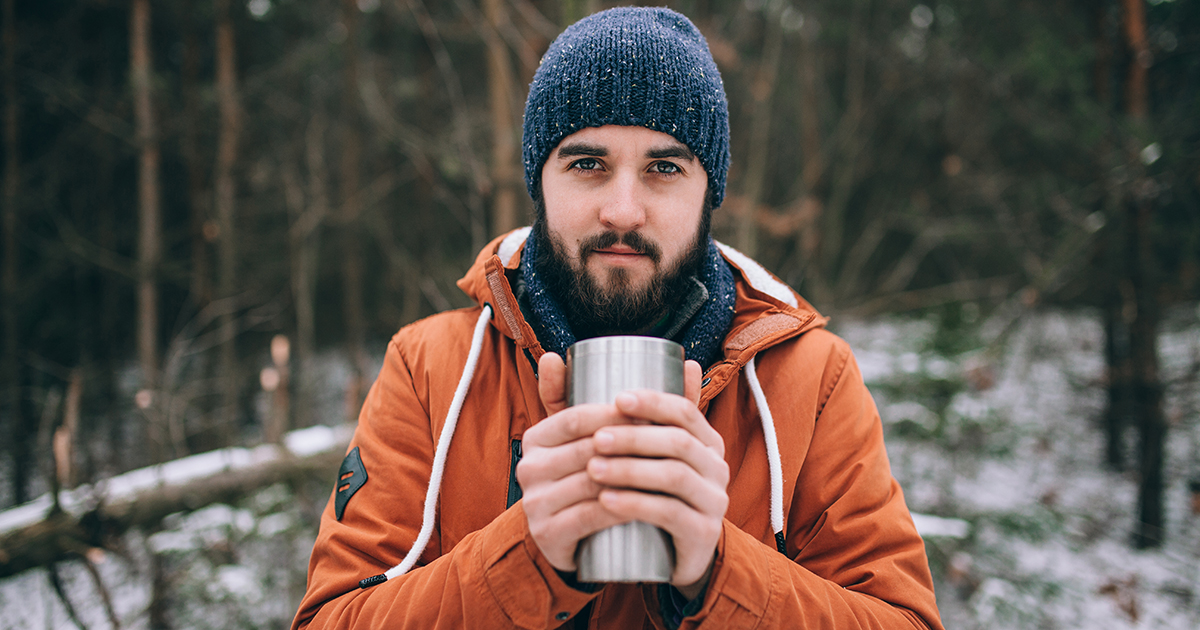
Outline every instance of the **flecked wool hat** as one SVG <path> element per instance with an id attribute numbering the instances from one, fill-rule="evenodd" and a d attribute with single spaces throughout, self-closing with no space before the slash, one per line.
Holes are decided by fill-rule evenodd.
<path id="1" fill-rule="evenodd" d="M 547 157 L 563 138 L 584 128 L 608 125 L 640 126 L 670 134 L 691 149 L 707 172 L 713 207 L 721 206 L 729 158 L 728 108 L 721 77 L 702 34 L 687 17 L 666 8 L 623 7 L 596 13 L 568 27 L 549 47 L 531 83 L 524 116 L 523 151 L 526 184 L 532 198 L 539 197 L 541 172 Z"/>

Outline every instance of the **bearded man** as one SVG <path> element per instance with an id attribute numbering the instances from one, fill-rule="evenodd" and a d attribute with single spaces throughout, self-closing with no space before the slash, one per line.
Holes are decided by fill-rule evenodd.
<path id="1" fill-rule="evenodd" d="M 729 156 L 728 113 L 722 82 L 703 37 L 687 18 L 667 9 L 618 8 L 593 15 L 564 30 L 547 52 L 530 87 L 524 122 L 525 179 L 536 208 L 535 225 L 494 240 L 458 284 L 477 306 L 434 316 L 402 329 L 390 342 L 382 371 L 368 397 L 313 549 L 307 590 L 292 628 L 775 628 L 941 628 L 924 548 L 887 462 L 879 417 L 847 344 L 823 329 L 824 319 L 802 298 L 752 260 L 710 238 L 710 215 L 723 201 Z M 685 396 L 643 391 L 621 394 L 612 405 L 565 406 L 563 352 L 577 340 L 614 333 L 675 339 L 685 349 Z M 668 584 L 583 583 L 576 579 L 575 551 L 582 539 L 607 527 L 635 520 L 654 524 L 669 533 L 676 563 Z"/>

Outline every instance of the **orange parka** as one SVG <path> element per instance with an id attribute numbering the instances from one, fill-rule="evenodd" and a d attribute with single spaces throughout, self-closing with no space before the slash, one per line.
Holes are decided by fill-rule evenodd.
<path id="1" fill-rule="evenodd" d="M 433 316 L 401 329 L 389 343 L 381 372 L 366 399 L 350 449 L 360 455 L 366 479 L 336 515 L 334 495 L 323 514 L 309 566 L 307 589 L 292 628 L 530 628 L 583 627 L 573 617 L 586 610 L 589 628 L 665 628 L 654 586 L 610 583 L 589 594 L 564 583 L 533 542 L 520 501 L 508 506 L 522 432 L 546 416 L 539 399 L 534 365 L 543 352 L 512 291 L 526 229 L 489 243 L 459 285 L 478 305 Z M 801 298 L 747 257 L 722 247 L 737 282 L 736 316 L 724 343 L 724 358 L 705 371 L 699 407 L 723 438 L 730 472 L 729 504 L 712 574 L 701 610 L 684 620 L 682 628 L 921 628 L 941 629 L 924 547 L 888 465 L 878 413 L 847 344 L 822 328 L 825 320 Z M 485 306 L 494 313 L 477 343 L 479 354 L 446 457 L 432 535 L 414 569 L 384 582 L 362 589 L 359 582 L 399 564 L 418 536 L 436 448 Z M 744 369 L 752 359 L 774 425 L 781 458 L 785 554 L 780 552 L 771 526 L 769 465 L 763 426 Z"/>

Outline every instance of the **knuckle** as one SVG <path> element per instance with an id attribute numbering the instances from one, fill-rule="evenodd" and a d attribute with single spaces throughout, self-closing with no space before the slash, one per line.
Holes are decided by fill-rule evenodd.
<path id="1" fill-rule="evenodd" d="M 730 477 L 729 464 L 723 460 L 725 459 L 721 459 L 717 461 L 716 479 L 719 483 L 721 488 L 726 488 L 729 482 Z"/>
<path id="2" fill-rule="evenodd" d="M 670 487 L 677 489 L 683 487 L 690 478 L 690 468 L 685 464 L 676 462 L 671 465 L 664 476 Z"/>

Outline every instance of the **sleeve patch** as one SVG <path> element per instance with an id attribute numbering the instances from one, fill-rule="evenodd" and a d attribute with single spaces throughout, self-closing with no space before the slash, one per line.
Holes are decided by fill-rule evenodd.
<path id="1" fill-rule="evenodd" d="M 335 513 L 337 520 L 341 520 L 348 502 L 353 495 L 367 482 L 368 476 L 359 452 L 359 448 L 355 447 L 346 455 L 339 469 L 336 488 Z"/>

